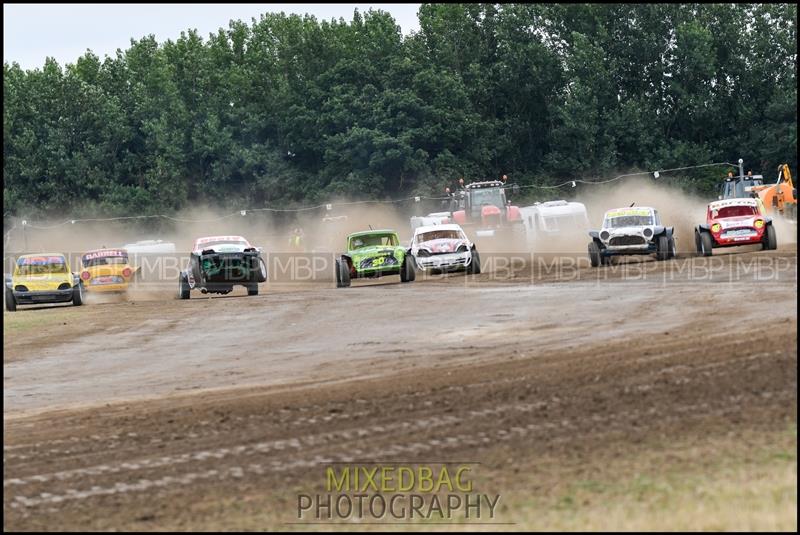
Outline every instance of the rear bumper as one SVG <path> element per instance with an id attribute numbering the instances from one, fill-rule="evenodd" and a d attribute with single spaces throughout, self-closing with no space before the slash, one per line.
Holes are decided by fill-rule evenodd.
<path id="1" fill-rule="evenodd" d="M 204 275 L 204 279 L 207 285 L 215 284 L 219 285 L 250 284 L 267 281 L 260 271 L 260 254 L 253 252 L 245 253 L 214 253 L 201 256 L 199 262 Z"/>
<path id="2" fill-rule="evenodd" d="M 63 290 L 30 291 L 22 292 L 12 291 L 17 304 L 59 303 L 72 301 L 73 295 L 73 288 Z"/>
<path id="3" fill-rule="evenodd" d="M 128 289 L 128 283 L 110 283 L 108 284 L 89 284 L 84 286 L 84 290 L 90 293 L 115 293 L 126 292 Z"/>

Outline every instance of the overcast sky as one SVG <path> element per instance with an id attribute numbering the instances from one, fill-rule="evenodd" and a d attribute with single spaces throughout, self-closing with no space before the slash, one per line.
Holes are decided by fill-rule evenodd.
<path id="1" fill-rule="evenodd" d="M 250 19 L 266 12 L 307 13 L 326 20 L 343 18 L 347 21 L 352 20 L 354 8 L 365 13 L 370 7 L 390 12 L 405 35 L 419 29 L 417 13 L 420 4 L 152 4 L 125 5 L 92 4 L 3 4 L 4 43 L 3 52 L 4 62 L 18 62 L 23 69 L 41 68 L 47 56 L 55 57 L 59 64 L 73 63 L 89 48 L 102 59 L 105 55 L 114 56 L 118 48 L 125 49 L 129 47 L 131 38 L 137 39 L 153 33 L 160 43 L 168 39 L 177 39 L 182 31 L 195 28 L 204 38 L 221 27 L 227 28 L 229 20 L 238 19 L 250 23 Z"/>

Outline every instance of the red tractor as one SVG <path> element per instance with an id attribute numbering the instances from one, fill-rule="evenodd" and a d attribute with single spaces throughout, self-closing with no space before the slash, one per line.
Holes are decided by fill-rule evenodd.
<path id="1" fill-rule="evenodd" d="M 455 197 L 451 218 L 468 232 L 473 232 L 476 237 L 492 237 L 502 234 L 524 234 L 524 228 L 519 208 L 506 199 L 506 189 L 511 188 L 518 191 L 518 186 L 508 186 L 502 181 L 486 181 L 467 184 Z"/>

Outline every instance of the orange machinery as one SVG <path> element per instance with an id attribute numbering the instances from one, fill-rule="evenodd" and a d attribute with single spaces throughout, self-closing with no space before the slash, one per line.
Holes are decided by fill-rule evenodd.
<path id="1" fill-rule="evenodd" d="M 778 178 L 775 184 L 767 185 L 755 185 L 750 188 L 751 194 L 756 195 L 761 199 L 767 210 L 773 213 L 778 213 L 789 219 L 797 220 L 797 194 L 796 189 L 793 184 L 791 173 L 788 164 L 781 164 L 778 169 Z"/>

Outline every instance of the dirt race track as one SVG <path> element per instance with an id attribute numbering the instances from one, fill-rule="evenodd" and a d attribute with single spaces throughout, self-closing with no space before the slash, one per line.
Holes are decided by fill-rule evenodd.
<path id="1" fill-rule="evenodd" d="M 333 529 L 329 523 L 298 525 L 297 494 L 323 491 L 323 467 L 333 462 L 471 462 L 481 491 L 502 496 L 493 529 L 796 529 L 797 284 L 796 247 L 772 252 L 750 252 L 703 257 L 544 272 L 530 265 L 508 274 L 450 275 L 403 285 L 389 279 L 338 290 L 329 285 L 263 284 L 260 296 L 201 297 L 179 302 L 171 293 L 80 307 L 41 307 L 4 314 L 4 529 Z M 414 522 L 388 528 L 414 529 Z"/>

